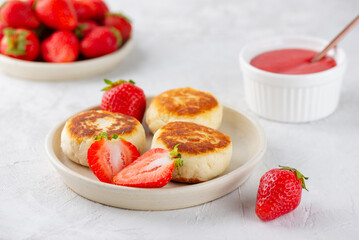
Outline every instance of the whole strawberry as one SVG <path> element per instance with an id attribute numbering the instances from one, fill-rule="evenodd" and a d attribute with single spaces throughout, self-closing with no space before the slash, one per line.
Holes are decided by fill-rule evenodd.
<path id="1" fill-rule="evenodd" d="M 68 30 L 70 31 L 76 29 L 78 22 L 77 16 L 75 10 L 72 0 L 37 0 L 35 8 L 36 15 L 41 21 L 43 23 L 48 27 L 60 30 Z"/>
<path id="2" fill-rule="evenodd" d="M 58 30 L 51 35 L 42 42 L 41 47 L 42 56 L 45 61 L 50 62 L 63 63 L 68 62 L 72 62 L 76 60 L 79 54 L 79 41 L 74 33 L 68 31 L 64 31 Z"/>
<path id="3" fill-rule="evenodd" d="M 81 20 L 92 20 L 100 22 L 104 19 L 105 15 L 105 14 L 109 12 L 109 10 L 105 2 L 101 0 L 73 0 L 74 7 L 78 17 Z"/>
<path id="4" fill-rule="evenodd" d="M 101 108 L 103 110 L 114 112 L 118 112 L 124 114 L 134 117 L 141 123 L 145 111 L 146 105 L 146 98 L 144 93 L 142 89 L 136 86 L 134 82 L 131 79 L 129 82 L 122 80 L 115 82 L 105 79 L 105 83 L 110 85 L 101 90 L 106 91 L 102 97 Z"/>
<path id="5" fill-rule="evenodd" d="M 11 57 L 24 60 L 33 61 L 38 57 L 40 49 L 40 44 L 38 38 L 35 33 L 29 30 L 18 28 L 20 29 L 9 28 L 5 28 L 3 31 L 4 35 L 1 40 L 0 48 L 0 52 L 5 55 Z"/>
<path id="6" fill-rule="evenodd" d="M 119 30 L 120 33 L 123 41 L 124 43 L 130 37 L 132 28 L 131 24 L 128 18 L 122 14 L 118 13 L 110 13 L 106 14 L 103 24 L 103 25 L 111 27 L 114 27 Z"/>
<path id="7" fill-rule="evenodd" d="M 4 23 L 6 25 L 10 27 L 17 28 L 24 28 L 31 29 L 39 27 L 40 23 L 36 17 L 29 3 L 17 0 L 11 0 L 6 2 L 5 2 L 0 11 L 0 17 Z"/>
<path id="8" fill-rule="evenodd" d="M 299 171 L 293 168 L 280 166 L 282 169 L 273 169 L 265 173 L 260 180 L 255 210 L 256 213 L 259 218 L 264 221 L 272 220 L 282 215 L 290 212 L 296 208 L 300 204 L 301 198 L 302 188 L 306 189 L 304 180 L 309 178 L 303 176 Z"/>
<path id="9" fill-rule="evenodd" d="M 102 56 L 113 52 L 117 50 L 120 45 L 122 41 L 121 36 L 117 29 L 101 26 L 95 28 L 81 40 L 81 53 L 87 58 L 93 58 Z"/>

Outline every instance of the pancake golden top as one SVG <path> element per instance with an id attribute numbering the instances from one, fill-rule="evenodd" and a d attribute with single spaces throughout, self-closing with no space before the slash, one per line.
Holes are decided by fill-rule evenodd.
<path id="1" fill-rule="evenodd" d="M 124 134 L 131 133 L 136 127 L 139 123 L 135 118 L 119 113 L 114 113 L 106 111 L 96 110 L 91 110 L 89 111 L 83 112 L 75 116 L 67 121 L 67 128 L 69 132 L 73 137 L 78 138 L 89 137 L 99 135 L 103 132 L 107 132 L 109 136 L 111 136 L 116 133 L 117 134 Z"/>
<path id="2" fill-rule="evenodd" d="M 160 112 L 169 112 L 173 114 L 182 115 L 196 115 L 210 110 L 218 106 L 219 104 L 217 100 L 214 96 L 209 93 L 200 91 L 188 87 L 182 88 L 169 90 L 160 94 L 153 99 L 153 103 L 156 104 Z"/>
<path id="3" fill-rule="evenodd" d="M 197 154 L 209 153 L 220 149 L 225 148 L 231 144 L 231 139 L 226 135 L 218 131 L 208 127 L 194 123 L 189 122 L 175 121 L 167 124 L 161 128 L 157 140 L 161 141 L 168 149 L 173 149 L 179 143 L 178 150 L 180 153 Z"/>

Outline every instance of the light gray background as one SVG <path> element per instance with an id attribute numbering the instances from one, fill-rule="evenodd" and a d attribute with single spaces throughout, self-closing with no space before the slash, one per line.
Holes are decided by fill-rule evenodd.
<path id="1" fill-rule="evenodd" d="M 223 1 L 207 0 L 159 0 L 107 1 L 111 9 L 124 11 L 133 21 L 136 45 L 129 57 L 115 70 L 93 78 L 67 82 L 39 82 L 17 79 L 0 74 L 0 92 L 1 96 L 0 113 L 1 134 L 0 141 L 0 239 L 96 239 L 100 237 L 106 239 L 220 239 L 283 239 L 288 236 L 294 239 L 357 239 L 359 232 L 359 189 L 357 185 L 359 165 L 359 49 L 359 25 L 339 43 L 347 55 L 348 64 L 340 103 L 336 112 L 326 119 L 308 124 L 283 124 L 259 119 L 268 137 L 268 149 L 263 160 L 246 183 L 237 190 L 215 201 L 195 207 L 180 210 L 157 212 L 124 210 L 106 206 L 84 199 L 68 189 L 47 159 L 44 147 L 45 136 L 52 127 L 70 114 L 100 103 L 104 77 L 114 80 L 121 78 L 135 80 L 144 90 L 147 95 L 153 95 L 172 88 L 189 86 L 211 92 L 224 103 L 247 109 L 244 99 L 241 73 L 238 66 L 238 52 L 245 44 L 266 37 L 286 34 L 295 35 L 306 35 L 329 39 L 333 37 L 359 13 L 359 0 L 322 0 L 280 1 L 257 0 L 245 1 L 227 0 Z M 310 178 L 307 184 L 309 192 L 303 192 L 301 204 L 295 211 L 273 221 L 264 223 L 258 219 L 254 212 L 256 193 L 260 177 L 267 170 L 278 166 L 278 164 L 296 167 Z"/>

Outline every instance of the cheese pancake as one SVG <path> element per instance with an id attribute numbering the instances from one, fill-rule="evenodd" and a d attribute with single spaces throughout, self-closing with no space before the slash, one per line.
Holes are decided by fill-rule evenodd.
<path id="1" fill-rule="evenodd" d="M 151 148 L 164 148 L 170 151 L 178 144 L 178 152 L 182 155 L 183 165 L 180 169 L 180 175 L 177 174 L 177 171 L 173 171 L 172 180 L 181 182 L 192 183 L 196 183 L 209 180 L 221 174 L 227 167 L 230 161 L 232 154 L 232 143 L 230 137 L 214 129 L 194 123 L 189 122 L 175 121 L 165 125 L 156 132 L 153 139 Z"/>
<path id="2" fill-rule="evenodd" d="M 192 88 L 187 87 L 185 88 L 174 89 L 161 93 L 152 100 L 146 113 L 146 123 L 153 134 L 154 133 L 165 124 L 174 121 L 185 121 L 192 122 L 216 129 L 220 126 L 222 119 L 223 111 L 223 107 L 213 95 L 207 92 L 200 91 Z"/>
<path id="3" fill-rule="evenodd" d="M 66 122 L 61 135 L 61 146 L 64 153 L 68 158 L 75 162 L 88 167 L 87 154 L 88 149 L 95 140 L 93 139 L 102 133 L 106 132 L 111 137 L 114 133 L 124 138 L 128 141 L 135 145 L 141 154 L 145 148 L 145 132 L 141 123 L 134 118 L 120 113 L 115 113 L 99 110 L 91 110 L 89 111 L 83 112 L 73 117 Z"/>

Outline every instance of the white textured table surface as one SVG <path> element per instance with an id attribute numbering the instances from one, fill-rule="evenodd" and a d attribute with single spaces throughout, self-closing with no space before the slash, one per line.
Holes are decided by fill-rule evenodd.
<path id="1" fill-rule="evenodd" d="M 339 107 L 333 115 L 326 119 L 308 124 L 282 124 L 259 119 L 268 137 L 268 149 L 262 162 L 247 181 L 237 190 L 217 200 L 195 207 L 180 210 L 156 212 L 124 210 L 106 206 L 87 200 L 71 191 L 62 181 L 59 175 L 49 163 L 44 147 L 45 136 L 53 125 L 72 113 L 99 103 L 104 77 L 114 80 L 121 78 L 135 80 L 150 96 L 172 88 L 188 86 L 212 92 L 224 103 L 247 109 L 244 99 L 241 74 L 238 65 L 238 52 L 245 43 L 265 37 L 283 34 L 308 35 L 330 39 L 358 14 L 359 0 L 339 1 L 335 0 L 273 1 L 258 0 L 244 1 L 228 0 L 222 1 L 188 0 L 116 1 L 107 1 L 112 9 L 122 10 L 132 18 L 135 30 L 136 46 L 132 53 L 116 70 L 93 78 L 69 82 L 37 82 L 13 78 L 0 74 L 1 113 L 0 162 L 0 239 L 94 239 L 99 237 L 106 239 L 259 239 L 265 237 L 269 239 L 290 237 L 296 239 L 359 239 L 359 188 L 357 184 L 359 165 L 359 25 L 339 43 L 347 54 L 348 66 Z M 260 177 L 263 173 L 279 164 L 296 167 L 310 178 L 307 184 L 309 192 L 304 191 L 300 206 L 294 211 L 273 221 L 264 223 L 258 219 L 254 212 L 256 193 Z"/>

